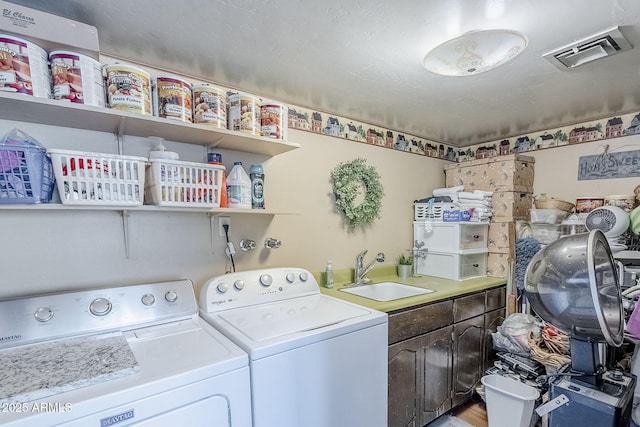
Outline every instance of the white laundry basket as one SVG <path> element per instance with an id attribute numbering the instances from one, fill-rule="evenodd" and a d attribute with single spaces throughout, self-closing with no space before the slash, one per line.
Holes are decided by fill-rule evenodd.
<path id="1" fill-rule="evenodd" d="M 539 396 L 539 391 L 532 387 L 516 380 L 498 375 L 485 375 L 481 381 L 485 388 L 485 399 L 488 413 L 489 427 L 529 427 L 532 419 L 534 405 Z"/>

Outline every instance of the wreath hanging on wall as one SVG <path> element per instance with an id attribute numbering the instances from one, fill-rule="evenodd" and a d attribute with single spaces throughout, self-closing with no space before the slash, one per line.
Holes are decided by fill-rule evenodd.
<path id="1" fill-rule="evenodd" d="M 380 176 L 375 168 L 367 165 L 365 159 L 359 158 L 352 161 L 341 163 L 332 170 L 330 178 L 337 208 L 343 213 L 347 224 L 350 229 L 369 224 L 379 218 L 382 200 L 384 194 L 383 187 L 380 181 Z M 364 192 L 364 200 L 359 204 L 355 206 L 356 198 Z"/>

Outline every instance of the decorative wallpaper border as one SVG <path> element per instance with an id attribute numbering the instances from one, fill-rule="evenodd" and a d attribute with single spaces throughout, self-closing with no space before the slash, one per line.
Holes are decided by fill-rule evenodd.
<path id="1" fill-rule="evenodd" d="M 455 162 L 461 162 L 516 153 L 521 153 L 548 148 L 640 134 L 640 113 L 634 113 L 568 126 L 470 146 L 465 148 L 458 148 L 400 132 L 377 127 L 342 117 L 298 107 L 288 106 L 288 128 L 331 136 L 367 144 Z"/>

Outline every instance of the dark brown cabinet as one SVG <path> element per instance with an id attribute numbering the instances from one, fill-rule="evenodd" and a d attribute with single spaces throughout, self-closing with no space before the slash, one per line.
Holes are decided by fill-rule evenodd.
<path id="1" fill-rule="evenodd" d="M 389 427 L 421 427 L 463 402 L 471 397 L 492 355 L 490 335 L 504 318 L 505 286 L 400 311 L 389 313 Z"/>

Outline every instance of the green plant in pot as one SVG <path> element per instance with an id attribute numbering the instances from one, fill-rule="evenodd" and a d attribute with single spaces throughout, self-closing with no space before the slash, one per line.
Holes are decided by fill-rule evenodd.
<path id="1" fill-rule="evenodd" d="M 413 263 L 413 256 L 409 255 L 401 254 L 397 260 L 397 275 L 402 278 L 407 278 L 411 276 Z"/>

